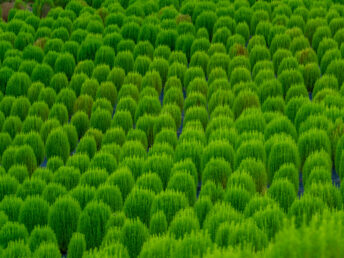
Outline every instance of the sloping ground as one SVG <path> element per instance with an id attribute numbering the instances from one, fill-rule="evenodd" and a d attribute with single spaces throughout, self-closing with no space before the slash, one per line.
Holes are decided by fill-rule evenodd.
<path id="1" fill-rule="evenodd" d="M 344 185 L 339 185 L 344 173 L 344 105 L 344 6 L 328 1 L 291 0 L 271 1 L 253 1 L 131 0 L 83 1 L 55 1 L 59 6 L 40 18 L 29 12 L 14 10 L 9 21 L 0 24 L 0 257 L 84 257 L 343 257 L 343 207 Z"/>

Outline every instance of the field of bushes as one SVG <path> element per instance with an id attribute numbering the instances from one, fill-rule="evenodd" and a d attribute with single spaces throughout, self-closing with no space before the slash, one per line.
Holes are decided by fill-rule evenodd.
<path id="1" fill-rule="evenodd" d="M 0 22 L 0 257 L 9 258 L 105 258 L 109 257 L 132 258 L 254 257 L 259 258 L 344 257 L 344 184 L 340 184 L 344 174 L 344 4 L 334 0 L 64 0 L 51 1 L 36 0 L 27 9 L 25 1 L 17 1 Z"/>

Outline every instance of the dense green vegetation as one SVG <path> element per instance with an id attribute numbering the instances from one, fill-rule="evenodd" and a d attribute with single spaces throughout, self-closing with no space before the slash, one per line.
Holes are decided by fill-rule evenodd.
<path id="1" fill-rule="evenodd" d="M 344 257 L 344 251 L 344 184 L 340 185 L 344 175 L 344 5 L 338 0 L 107 0 L 15 1 L 11 10 L 6 10 L 4 1 L 0 1 L 4 19 L 0 19 L 0 257 L 59 257 L 66 254 L 71 258 L 142 257 Z"/>

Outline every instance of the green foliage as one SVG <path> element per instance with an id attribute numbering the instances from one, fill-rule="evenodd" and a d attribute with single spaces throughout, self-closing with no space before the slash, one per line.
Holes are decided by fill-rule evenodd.
<path id="1" fill-rule="evenodd" d="M 22 206 L 21 207 L 19 214 L 19 222 L 25 225 L 25 226 L 30 233 L 34 228 L 36 225 L 42 226 L 46 225 L 48 221 L 48 215 L 49 205 L 45 200 L 40 197 L 31 197 L 29 196 L 24 202 Z"/>
<path id="2" fill-rule="evenodd" d="M 109 176 L 106 183 L 117 186 L 119 188 L 122 195 L 123 200 L 125 200 L 132 189 L 135 183 L 133 176 L 129 168 L 125 167 L 120 167 L 122 168 L 119 168 Z"/>
<path id="3" fill-rule="evenodd" d="M 32 252 L 36 251 L 42 243 L 50 243 L 56 245 L 57 243 L 56 237 L 55 234 L 51 228 L 47 226 L 36 226 L 32 231 L 28 240 L 28 244 Z"/>
<path id="4" fill-rule="evenodd" d="M 6 91 L 6 95 L 12 95 L 16 97 L 26 95 L 31 84 L 31 81 L 29 76 L 25 73 L 17 72 L 18 73 L 13 73 L 11 77 L 9 79 L 7 83 Z"/>
<path id="5" fill-rule="evenodd" d="M 78 226 L 77 227 L 79 232 L 85 235 L 86 244 L 86 248 L 89 249 L 99 247 L 105 234 L 105 225 L 110 216 L 111 212 L 109 206 L 101 202 L 90 202 L 85 208 L 80 215 L 78 222 Z"/>
<path id="6" fill-rule="evenodd" d="M 48 225 L 54 230 L 60 249 L 67 250 L 68 244 L 69 243 L 73 233 L 77 230 L 78 221 L 81 211 L 79 204 L 73 199 L 69 197 L 64 197 L 58 199 L 50 208 L 48 218 Z"/>
<path id="7" fill-rule="evenodd" d="M 80 180 L 80 174 L 79 170 L 72 167 L 62 166 L 61 167 L 57 169 L 57 170 L 54 174 L 52 182 L 58 183 L 62 185 L 68 190 L 70 190 L 77 186 Z"/>
<path id="8" fill-rule="evenodd" d="M 78 112 L 75 112 L 71 119 L 71 124 L 76 128 L 78 135 L 79 139 L 82 138 L 88 129 L 90 125 L 89 117 L 88 116 L 85 112 L 81 111 L 76 111 Z"/>
<path id="9" fill-rule="evenodd" d="M 0 230 L 0 241 L 2 248 L 6 248 L 11 245 L 11 242 L 23 240 L 25 242 L 28 238 L 29 237 L 28 232 L 24 225 L 17 222 L 7 222 Z"/>
<path id="10" fill-rule="evenodd" d="M 76 233 L 73 234 L 68 246 L 68 253 L 69 257 L 74 258 L 81 258 L 86 250 L 86 243 L 85 236 L 81 233 L 76 232 Z"/>
<path id="11" fill-rule="evenodd" d="M 67 135 L 66 134 L 63 130 L 59 129 L 52 130 L 48 137 L 46 143 L 46 154 L 48 159 L 53 156 L 57 156 L 61 157 L 64 162 L 66 162 L 69 156 L 70 152 L 70 147 Z"/>
<path id="12" fill-rule="evenodd" d="M 275 181 L 274 181 L 268 190 L 268 195 L 277 202 L 284 211 L 287 212 L 296 198 L 297 195 L 295 189 L 293 185 L 289 180 L 285 179 L 279 179 Z"/>
<path id="13" fill-rule="evenodd" d="M 149 233 L 147 228 L 146 227 L 140 220 L 136 219 L 137 220 L 127 220 L 124 225 L 122 229 L 121 236 L 121 240 L 122 244 L 128 248 L 126 249 L 130 251 L 129 252 L 130 257 L 135 257 L 139 255 L 142 247 L 145 241 L 147 241 L 149 237 Z"/>

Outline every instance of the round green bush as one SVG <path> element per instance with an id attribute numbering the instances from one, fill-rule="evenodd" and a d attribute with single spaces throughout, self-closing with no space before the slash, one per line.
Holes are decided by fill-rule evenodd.
<path id="1" fill-rule="evenodd" d="M 11 109 L 10 115 L 19 117 L 23 122 L 28 114 L 30 106 L 31 106 L 29 100 L 25 97 L 17 97 L 15 101 L 13 103 Z"/>
<path id="2" fill-rule="evenodd" d="M 322 150 L 326 151 L 331 157 L 331 147 L 329 138 L 325 131 L 317 129 L 311 129 L 306 132 L 300 135 L 298 142 L 298 146 L 301 160 L 302 164 L 303 164 L 307 157 L 313 152 Z"/>
<path id="3" fill-rule="evenodd" d="M 76 100 L 76 96 L 75 92 L 71 89 L 67 88 L 63 89 L 62 89 L 56 98 L 56 102 L 59 103 L 64 104 L 66 107 L 67 108 L 69 117 L 71 117 L 73 113 L 73 110 L 74 104 Z"/>
<path id="4" fill-rule="evenodd" d="M 88 129 L 90 125 L 90 122 L 88 116 L 85 112 L 81 111 L 76 111 L 78 112 L 75 112 L 70 121 L 73 126 L 75 126 L 76 129 L 78 134 L 79 139 L 82 138 Z"/>
<path id="5" fill-rule="evenodd" d="M 30 146 L 25 144 L 17 148 L 14 158 L 17 165 L 18 164 L 26 166 L 28 170 L 30 175 L 31 175 L 36 168 L 37 166 L 37 162 L 34 151 L 33 150 Z"/>
<path id="6" fill-rule="evenodd" d="M 67 135 L 66 134 L 63 130 L 59 129 L 55 129 L 49 133 L 49 136 L 47 137 L 46 146 L 45 145 L 46 150 L 46 154 L 48 159 L 53 156 L 57 156 L 61 157 L 64 162 L 66 162 L 69 156 L 70 152 L 70 147 Z"/>
<path id="7" fill-rule="evenodd" d="M 137 128 L 135 129 L 130 129 L 126 137 L 126 140 L 129 141 L 136 141 L 141 142 L 141 143 L 146 150 L 148 147 L 148 143 L 146 133 L 142 130 Z"/>
<path id="8" fill-rule="evenodd" d="M 71 238 L 73 233 L 77 230 L 77 225 L 78 221 L 81 211 L 79 204 L 75 200 L 70 197 L 64 197 L 58 199 L 50 208 L 48 216 L 48 224 L 50 228 L 54 230 L 60 249 L 66 251 Z"/>
<path id="9" fill-rule="evenodd" d="M 86 136 L 82 137 L 76 149 L 76 153 L 83 153 L 87 154 L 92 159 L 97 150 L 97 143 L 94 137 L 90 135 L 84 135 Z"/>
<path id="10" fill-rule="evenodd" d="M 102 140 L 102 145 L 110 144 L 114 143 L 120 145 L 118 146 L 122 146 L 124 143 L 126 139 L 126 136 L 124 130 L 120 127 L 114 127 L 116 128 L 112 128 L 106 131 Z"/>
<path id="11" fill-rule="evenodd" d="M 95 189 L 105 182 L 108 176 L 108 174 L 106 170 L 101 168 L 94 167 L 89 169 L 85 172 L 84 172 L 80 178 L 80 185 L 90 186 L 95 188 Z"/>
<path id="12" fill-rule="evenodd" d="M 85 112 L 90 118 L 91 115 L 93 103 L 93 99 L 95 98 L 96 92 L 98 85 L 98 83 L 94 84 L 95 81 L 92 82 L 90 79 L 89 84 L 87 81 L 83 84 L 82 91 L 85 91 L 85 95 L 83 92 L 75 101 L 74 106 L 74 113 L 79 112 L 77 111 L 81 111 Z M 90 95 L 93 94 L 94 94 L 94 96 Z"/>
<path id="13" fill-rule="evenodd" d="M 303 223 L 307 225 L 309 224 L 313 217 L 317 214 L 321 214 L 323 209 L 324 209 L 324 205 L 323 201 L 319 198 L 315 198 L 311 196 L 308 194 L 302 196 L 299 200 L 295 200 L 289 210 L 289 215 L 294 218 L 295 224 L 299 228 Z"/>
<path id="14" fill-rule="evenodd" d="M 167 190 L 167 191 L 159 193 L 155 198 L 152 204 L 151 211 L 151 216 L 160 211 L 164 212 L 168 224 L 170 224 L 173 218 L 178 211 L 188 206 L 188 202 L 184 194 L 171 190 Z"/>
<path id="15" fill-rule="evenodd" d="M 268 184 L 271 184 L 273 178 L 275 174 L 280 168 L 283 164 L 288 163 L 294 164 L 297 169 L 301 168 L 300 167 L 300 158 L 297 146 L 296 145 L 292 140 L 281 140 L 274 143 L 273 144 L 269 153 L 268 158 L 268 166 L 267 164 L 268 170 Z"/>
<path id="16" fill-rule="evenodd" d="M 53 173 L 50 169 L 46 168 L 37 168 L 32 175 L 33 179 L 34 178 L 40 179 L 46 182 L 47 184 L 51 182 L 52 181 Z"/>
<path id="17" fill-rule="evenodd" d="M 110 72 L 111 71 L 109 66 L 105 64 L 98 64 L 94 69 L 92 74 L 92 78 L 94 78 L 100 83 L 104 82 L 106 81 L 108 76 Z"/>
<path id="18" fill-rule="evenodd" d="M 78 224 L 77 228 L 80 233 L 84 234 L 86 243 L 86 248 L 89 249 L 99 247 L 105 234 L 105 225 L 110 216 L 111 212 L 109 206 L 101 202 L 94 201 L 89 203 L 81 213 L 79 217 Z M 98 229 L 94 231 L 89 229 L 94 229 L 94 228 Z"/>
<path id="19" fill-rule="evenodd" d="M 140 254 L 142 246 L 143 246 L 144 242 L 148 240 L 149 236 L 149 232 L 147 228 L 139 219 L 134 219 L 136 220 L 127 220 L 123 226 L 121 233 L 121 240 L 122 242 L 127 248 L 130 257 L 136 257 Z"/>
<path id="20" fill-rule="evenodd" d="M 34 253 L 35 257 L 44 257 L 48 256 L 53 258 L 57 258 L 60 257 L 60 251 L 57 245 L 58 244 L 50 243 L 42 243 L 37 249 Z"/>
<path id="21" fill-rule="evenodd" d="M 6 95 L 11 95 L 16 97 L 26 95 L 31 84 L 31 80 L 29 76 L 25 73 L 19 72 L 17 72 L 12 74 L 7 83 L 6 90 Z"/>
<path id="22" fill-rule="evenodd" d="M 123 206 L 123 202 L 121 193 L 118 187 L 104 184 L 100 186 L 97 190 L 95 194 L 95 199 L 103 202 L 109 206 L 113 212 L 121 211 Z"/>
<path id="23" fill-rule="evenodd" d="M 66 124 L 68 121 L 68 111 L 66 107 L 63 104 L 59 103 L 55 103 L 51 108 L 49 114 L 48 119 L 57 119 L 60 123 L 62 125 Z"/>
<path id="24" fill-rule="evenodd" d="M 272 79 L 274 80 L 269 80 L 264 82 L 260 85 L 258 94 L 260 99 L 260 103 L 264 103 L 267 98 L 272 97 L 283 96 L 283 92 L 282 85 L 277 79 Z"/>
<path id="25" fill-rule="evenodd" d="M 154 198 L 154 193 L 149 190 L 146 190 L 138 188 L 134 188 L 131 192 L 126 199 L 124 203 L 124 211 L 126 215 L 129 219 L 133 219 L 138 218 L 144 223 L 149 226 L 150 218 L 150 214 L 151 206 L 153 202 Z"/>
<path id="26" fill-rule="evenodd" d="M 146 173 L 137 178 L 136 184 L 139 188 L 152 191 L 153 192 L 156 194 L 160 193 L 163 189 L 162 183 L 160 177 L 155 173 Z"/>
<path id="27" fill-rule="evenodd" d="M 317 198 L 321 199 L 326 206 L 331 210 L 341 209 L 342 207 L 342 197 L 338 188 L 337 188 L 331 183 L 324 183 L 326 184 L 318 183 L 313 183 L 308 190 L 308 194 L 313 198 Z"/>
<path id="28" fill-rule="evenodd" d="M 56 245 L 57 245 L 57 242 L 55 234 L 52 229 L 48 226 L 36 226 L 31 232 L 30 236 L 28 240 L 28 244 L 30 248 L 31 251 L 33 252 L 37 250 L 41 244 L 46 243 L 46 244 L 49 243 Z"/>
<path id="29" fill-rule="evenodd" d="M 284 211 L 287 212 L 296 198 L 297 194 L 293 185 L 289 180 L 285 179 L 279 179 L 275 181 L 274 181 L 268 190 L 268 195 L 277 202 Z"/>
<path id="30" fill-rule="evenodd" d="M 25 243 L 28 238 L 29 237 L 28 232 L 24 225 L 17 222 L 7 222 L 0 230 L 0 241 L 2 248 L 6 248 L 11 245 L 11 241 L 12 242 L 23 240 Z"/>
<path id="31" fill-rule="evenodd" d="M 130 97 L 136 101 L 134 102 L 138 102 L 139 98 L 139 90 L 137 86 L 133 84 L 123 84 L 119 92 L 118 93 L 118 98 L 117 96 L 118 103 L 122 98 L 129 97 Z"/>
<path id="32" fill-rule="evenodd" d="M 163 235 L 167 230 L 167 224 L 166 217 L 163 211 L 159 211 L 152 216 L 149 225 L 150 223 L 150 228 L 149 228 L 151 236 L 152 235 Z M 143 248 L 144 250 L 146 249 L 144 248 Z M 142 252 L 144 252 L 143 250 Z"/>
<path id="33" fill-rule="evenodd" d="M 78 51 L 78 62 L 86 60 L 94 60 L 97 50 L 101 47 L 102 43 L 102 41 L 98 38 L 94 36 L 90 36 L 92 37 L 88 37 L 84 40 L 82 42 Z"/>
<path id="34" fill-rule="evenodd" d="M 125 97 L 118 101 L 116 108 L 116 113 L 120 111 L 129 111 L 131 116 L 131 119 L 134 119 L 135 113 L 137 109 L 137 104 L 135 100 L 131 97 Z"/>
<path id="35" fill-rule="evenodd" d="M 98 108 L 98 109 L 94 111 L 91 115 L 90 122 L 90 126 L 97 129 L 101 130 L 104 134 L 111 125 L 111 115 L 108 111 L 104 109 Z"/>
<path id="36" fill-rule="evenodd" d="M 55 102 L 56 100 L 56 93 L 54 89 L 50 87 L 48 87 L 43 89 L 42 89 L 38 97 L 38 101 L 42 101 L 46 103 L 47 104 L 50 109 Z"/>
<path id="37" fill-rule="evenodd" d="M 92 60 L 83 60 L 85 61 L 80 61 L 75 68 L 75 74 L 84 74 L 88 76 L 89 77 L 91 77 L 93 71 L 95 66 Z"/>
<path id="38" fill-rule="evenodd" d="M 55 72 L 58 73 L 63 73 L 69 78 L 70 80 L 74 72 L 76 66 L 74 58 L 70 53 L 63 53 L 57 57 L 54 67 Z"/>
<path id="39" fill-rule="evenodd" d="M 24 202 L 22 206 L 21 207 L 19 214 L 19 222 L 25 225 L 25 226 L 30 233 L 34 228 L 34 227 L 38 225 L 42 226 L 46 225 L 48 221 L 48 217 L 49 205 L 45 200 L 39 197 L 31 197 L 29 196 Z"/>
<path id="40" fill-rule="evenodd" d="M 228 71 L 229 64 L 230 60 L 229 56 L 224 53 L 214 53 L 210 58 L 208 63 L 207 70 L 207 75 L 209 76 L 213 70 L 217 68 L 221 68 L 226 71 Z"/>
<path id="41" fill-rule="evenodd" d="M 67 166 L 74 167 L 78 169 L 82 175 L 88 168 L 90 164 L 90 159 L 87 154 L 83 153 L 76 153 L 69 157 L 69 158 L 66 163 Z"/>
<path id="42" fill-rule="evenodd" d="M 126 166 L 119 168 L 113 173 L 109 176 L 106 183 L 117 186 L 120 190 L 123 198 L 123 200 L 125 200 L 132 189 L 135 183 L 133 176 L 131 172 Z"/>
<path id="43" fill-rule="evenodd" d="M 45 64 L 37 64 L 31 74 L 31 80 L 34 82 L 40 82 L 44 84 L 46 86 L 48 86 L 52 77 L 54 74 L 53 70 L 49 65 Z"/>
<path id="44" fill-rule="evenodd" d="M 11 176 L 17 179 L 20 184 L 23 183 L 24 180 L 29 177 L 29 173 L 26 167 L 22 165 L 13 165 L 8 171 L 7 173 Z"/>
<path id="45" fill-rule="evenodd" d="M 73 234 L 68 245 L 68 253 L 69 257 L 74 258 L 81 258 L 86 250 L 86 243 L 85 236 L 81 233 L 77 232 Z"/>
<path id="46" fill-rule="evenodd" d="M 98 87 L 99 89 L 99 84 L 97 80 L 95 79 L 86 79 L 82 85 L 80 91 L 80 95 L 77 100 L 74 107 L 75 109 L 77 104 L 81 105 L 88 106 L 85 104 L 89 103 L 89 107 L 91 103 L 93 104 L 90 100 L 88 103 L 86 99 L 85 102 L 87 103 L 83 103 L 82 100 L 85 100 L 82 98 L 87 98 L 83 96 L 86 95 L 88 96 L 86 97 L 90 97 L 94 100 L 96 98 L 96 94 Z M 86 106 L 85 108 L 87 108 Z"/>

